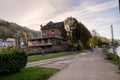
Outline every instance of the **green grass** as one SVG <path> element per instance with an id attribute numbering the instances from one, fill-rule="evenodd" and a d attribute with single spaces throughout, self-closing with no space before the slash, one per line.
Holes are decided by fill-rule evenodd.
<path id="1" fill-rule="evenodd" d="M 119 65 L 120 63 L 120 59 L 117 55 L 110 53 L 108 53 L 106 57 L 106 59 L 111 60 L 112 60 L 114 64 Z"/>
<path id="2" fill-rule="evenodd" d="M 119 65 L 119 71 L 120 69 L 120 60 L 119 56 L 118 56 L 115 54 L 109 53 L 108 48 L 103 48 L 103 52 L 107 53 L 106 54 L 106 58 L 107 60 L 111 60 L 114 64 Z"/>
<path id="3" fill-rule="evenodd" d="M 108 48 L 104 47 L 106 48 L 102 48 L 103 52 L 108 53 Z"/>
<path id="4" fill-rule="evenodd" d="M 0 80 L 46 80 L 51 76 L 60 70 L 47 68 L 37 67 L 29 67 L 24 69 L 21 71 L 21 72 L 8 75 L 4 76 L 0 76 Z"/>
<path id="5" fill-rule="evenodd" d="M 55 58 L 68 55 L 73 54 L 75 53 L 71 52 L 60 52 L 58 53 L 54 53 L 41 55 L 37 55 L 29 56 L 28 58 L 28 62 L 30 62 L 42 60 L 48 59 Z"/>

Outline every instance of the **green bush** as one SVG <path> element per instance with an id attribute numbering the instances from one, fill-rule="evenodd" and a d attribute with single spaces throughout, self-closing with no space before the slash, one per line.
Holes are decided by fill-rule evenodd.
<path id="1" fill-rule="evenodd" d="M 108 53 L 106 58 L 109 60 L 115 61 L 113 62 L 118 65 L 120 64 L 120 60 L 119 56 L 116 55 L 111 53 Z"/>
<path id="2" fill-rule="evenodd" d="M 108 47 L 107 49 L 106 47 L 102 49 L 104 51 L 102 52 L 108 53 Z"/>
<path id="3" fill-rule="evenodd" d="M 119 71 L 120 69 L 120 63 L 119 65 Z"/>
<path id="4" fill-rule="evenodd" d="M 7 74 L 20 71 L 20 70 L 26 66 L 27 60 L 27 55 L 25 51 L 19 50 L 8 50 L 10 51 L 5 50 L 4 51 L 0 51 L 0 74 Z"/>

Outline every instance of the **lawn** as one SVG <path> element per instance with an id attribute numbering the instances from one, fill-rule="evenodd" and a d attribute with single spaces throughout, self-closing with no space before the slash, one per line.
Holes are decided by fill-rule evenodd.
<path id="1" fill-rule="evenodd" d="M 0 76 L 0 80 L 46 80 L 51 76 L 60 70 L 47 68 L 37 67 L 29 67 L 24 69 L 21 71 L 22 72 L 12 74 L 5 76 Z"/>
<path id="2" fill-rule="evenodd" d="M 48 59 L 55 58 L 68 55 L 74 54 L 74 52 L 57 52 L 59 53 L 54 53 L 41 55 L 37 55 L 29 56 L 28 58 L 28 62 L 30 62 L 42 60 Z"/>

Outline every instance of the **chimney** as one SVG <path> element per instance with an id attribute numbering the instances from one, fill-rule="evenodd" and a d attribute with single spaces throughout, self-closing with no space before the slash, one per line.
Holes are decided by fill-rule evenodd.
<path id="1" fill-rule="evenodd" d="M 40 29 L 44 28 L 42 27 L 44 26 L 40 25 Z"/>

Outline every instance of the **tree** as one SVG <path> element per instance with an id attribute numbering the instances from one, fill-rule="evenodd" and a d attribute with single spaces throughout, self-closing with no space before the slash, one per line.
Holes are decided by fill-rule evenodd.
<path id="1" fill-rule="evenodd" d="M 80 39 L 82 43 L 84 46 L 84 48 L 88 48 L 90 46 L 88 44 L 89 38 L 93 37 L 92 36 L 88 29 L 85 27 L 86 26 L 81 23 L 78 23 L 78 26 L 80 30 L 79 35 L 80 35 Z"/>
<path id="2" fill-rule="evenodd" d="M 64 23 L 62 21 L 61 25 L 62 23 L 61 28 L 61 33 L 62 31 L 61 35 L 64 40 L 67 40 L 67 32 L 64 27 Z"/>
<path id="3" fill-rule="evenodd" d="M 21 38 L 23 39 L 24 45 L 27 45 L 27 33 L 23 31 L 21 31 Z"/>
<path id="4" fill-rule="evenodd" d="M 83 24 L 78 22 L 77 19 L 70 17 L 66 19 L 64 23 L 65 23 L 65 28 L 66 26 L 65 30 L 66 28 L 68 38 L 68 42 L 71 46 L 77 50 L 83 49 L 84 48 L 88 48 L 89 45 L 88 44 L 89 38 L 91 37 L 91 33 L 89 31 Z"/>
<path id="5" fill-rule="evenodd" d="M 95 30 L 93 29 L 91 32 L 92 36 L 95 36 L 100 37 L 99 33 Z"/>
<path id="6" fill-rule="evenodd" d="M 13 37 L 12 34 L 13 34 L 8 28 L 1 26 L 0 27 L 0 37 L 4 39 L 5 39 L 9 37 Z"/>
<path id="7" fill-rule="evenodd" d="M 33 35 L 30 31 L 27 35 L 28 40 L 29 39 L 32 39 L 33 37 Z"/>
<path id="8" fill-rule="evenodd" d="M 9 21 L 0 20 L 0 38 L 5 38 L 5 39 L 9 37 L 13 38 L 14 36 L 15 38 L 15 32 L 16 34 L 18 30 L 21 31 L 22 31 L 29 34 L 30 31 L 32 33 L 34 37 L 36 37 L 40 36 L 39 31 L 35 31 L 25 27 L 19 25 L 15 23 L 7 22 Z M 30 35 L 31 35 L 31 34 L 30 33 Z"/>
<path id="9" fill-rule="evenodd" d="M 89 39 L 89 43 L 88 43 L 90 47 L 93 47 L 98 46 L 98 45 L 100 41 L 98 37 L 96 36 L 94 36 Z"/>
<path id="10" fill-rule="evenodd" d="M 26 32 L 22 31 L 21 30 L 21 35 L 22 37 L 27 38 L 27 36 Z"/>
<path id="11" fill-rule="evenodd" d="M 92 36 L 89 40 L 89 46 L 92 47 L 98 46 L 101 40 L 100 41 L 100 36 L 98 32 L 96 30 L 92 30 L 91 32 Z"/>
<path id="12" fill-rule="evenodd" d="M 92 36 L 89 40 L 89 43 L 90 47 L 100 46 L 104 45 L 108 45 L 109 43 L 108 39 L 104 37 L 101 37 L 97 31 L 93 30 L 91 32 Z"/>

